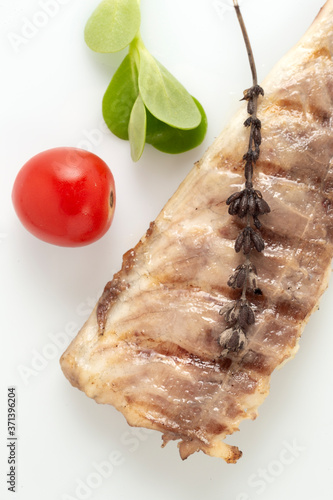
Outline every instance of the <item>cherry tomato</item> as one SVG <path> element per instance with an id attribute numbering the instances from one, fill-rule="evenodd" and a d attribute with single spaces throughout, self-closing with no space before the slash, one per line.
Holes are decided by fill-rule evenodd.
<path id="1" fill-rule="evenodd" d="M 17 176 L 13 187 L 12 198 L 15 210 L 20 220 L 26 229 L 41 240 L 57 245 L 70 247 L 87 245 L 101 238 L 110 227 L 114 213 L 116 200 L 114 178 L 106 163 L 93 153 L 75 148 L 55 148 L 43 152 L 33 157 L 22 167 Z"/>

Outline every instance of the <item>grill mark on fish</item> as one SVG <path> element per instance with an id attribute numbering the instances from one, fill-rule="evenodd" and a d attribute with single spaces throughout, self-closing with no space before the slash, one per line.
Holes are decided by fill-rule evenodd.
<path id="1" fill-rule="evenodd" d="M 99 328 L 99 334 L 103 336 L 105 325 L 107 315 L 111 308 L 112 304 L 115 303 L 117 298 L 121 292 L 125 289 L 125 285 L 121 284 L 120 273 L 117 277 L 116 275 L 113 280 L 107 283 L 105 287 L 102 295 L 99 300 L 97 307 L 96 315 Z"/>
<path id="2" fill-rule="evenodd" d="M 182 356 L 179 360 L 175 359 L 175 364 L 184 363 L 190 369 L 188 379 L 183 379 L 180 384 L 177 380 L 169 377 L 166 371 L 164 383 L 162 379 L 157 394 L 146 389 L 142 390 L 143 381 L 147 376 L 147 364 L 144 368 L 144 372 L 140 372 L 140 377 L 129 375 L 114 381 L 114 389 L 118 391 L 124 390 L 128 387 L 134 387 L 135 389 L 130 396 L 126 394 L 125 399 L 127 404 L 134 405 L 139 412 L 141 407 L 151 421 L 158 423 L 158 427 L 164 432 L 174 432 L 180 428 L 183 436 L 199 438 L 208 443 L 206 435 L 211 433 L 213 428 L 217 429 L 217 423 L 213 416 L 206 416 L 202 420 L 202 414 L 208 412 L 202 400 L 216 396 L 216 390 L 222 391 L 224 386 L 229 384 L 233 393 L 237 392 L 241 388 L 248 393 L 252 393 L 256 384 L 255 380 L 242 370 L 234 371 L 231 382 L 227 371 L 220 372 L 220 363 L 205 362 L 202 372 L 203 361 L 198 358 L 194 363 L 183 358 L 185 350 L 181 350 Z M 226 418 L 234 419 L 237 414 L 242 414 L 243 410 L 235 408 L 234 402 L 230 396 L 221 401 L 217 399 L 217 404 L 223 405 Z M 204 381 L 210 391 L 205 390 L 201 396 L 196 383 L 192 382 L 196 379 L 191 373 L 199 369 Z M 161 357 L 157 357 L 155 353 L 151 352 L 150 369 L 153 363 L 162 363 L 164 357 L 168 367 L 171 362 L 167 351 Z M 229 429 L 226 423 L 219 423 L 219 428 Z M 196 422 L 203 422 L 203 425 L 196 426 Z M 168 391 L 163 390 L 164 384 L 168 387 Z M 157 417 L 162 414 L 163 420 Z M 145 399 L 142 399 L 142 394 L 145 394 Z M 172 354 L 174 358 L 174 348 Z M 173 381 L 177 382 L 175 386 Z"/>
<path id="3" fill-rule="evenodd" d="M 119 294 L 128 286 L 121 281 L 122 272 L 127 276 L 136 263 L 136 252 L 142 245 L 143 238 L 137 245 L 137 246 L 124 254 L 123 259 L 122 267 L 121 271 L 114 276 L 113 280 L 107 283 L 98 302 L 96 311 L 99 328 L 99 334 L 103 336 L 107 316 L 112 306 L 116 301 Z M 150 225 L 146 232 L 145 239 L 147 239 L 151 237 L 154 231 L 155 225 L 154 220 Z"/>
<path id="4" fill-rule="evenodd" d="M 330 163 L 331 157 L 327 155 L 320 162 L 318 158 L 314 159 L 316 153 L 309 150 L 303 155 L 302 164 L 300 165 L 297 157 L 297 153 L 289 153 L 291 157 L 290 166 L 288 170 L 286 170 L 282 157 L 280 161 L 276 155 L 274 158 L 265 160 L 261 159 L 258 163 L 258 171 L 260 171 L 267 175 L 291 181 L 297 184 L 303 184 L 304 186 L 316 191 L 321 188 L 322 180 L 328 173 L 329 169 L 331 168 Z M 321 146 L 331 150 L 333 146 L 333 139 L 327 144 L 322 143 Z"/>

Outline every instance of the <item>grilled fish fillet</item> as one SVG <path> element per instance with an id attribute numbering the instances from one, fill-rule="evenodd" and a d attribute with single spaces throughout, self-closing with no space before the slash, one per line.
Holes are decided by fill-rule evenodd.
<path id="1" fill-rule="evenodd" d="M 182 459 L 199 450 L 233 463 L 242 455 L 238 448 L 224 443 L 222 439 L 236 430 L 243 419 L 256 419 L 258 407 L 268 395 L 271 372 L 295 354 L 299 338 L 310 315 L 317 307 L 319 298 L 327 286 L 333 249 L 333 61 L 333 0 L 328 0 L 303 38 L 281 61 L 263 83 L 265 97 L 259 100 L 258 115 L 262 121 L 263 141 L 253 181 L 271 207 L 271 213 L 261 218 L 266 248 L 262 254 L 253 255 L 263 295 L 251 297 L 257 320 L 248 333 L 249 343 L 240 353 L 222 355 L 217 337 L 226 328 L 221 309 L 239 294 L 226 285 L 229 276 L 245 257 L 234 252 L 234 242 L 243 223 L 227 213 L 226 200 L 230 194 L 244 187 L 242 154 L 247 150 L 248 130 L 242 126 L 247 114 L 244 106 L 192 170 L 135 248 L 125 254 L 122 268 L 107 285 L 102 297 L 86 323 L 61 358 L 62 370 L 71 383 L 99 403 L 111 404 L 123 413 L 130 425 L 154 429 L 162 432 L 164 445 L 170 440 L 179 440 L 178 445 Z"/>

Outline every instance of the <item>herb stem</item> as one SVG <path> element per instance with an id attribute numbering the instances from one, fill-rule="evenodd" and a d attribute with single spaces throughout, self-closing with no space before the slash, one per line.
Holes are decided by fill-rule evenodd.
<path id="1" fill-rule="evenodd" d="M 222 348 L 222 354 L 237 353 L 244 349 L 248 341 L 248 330 L 255 322 L 254 304 L 251 303 L 247 296 L 248 292 L 257 295 L 262 295 L 261 291 L 257 286 L 257 271 L 251 259 L 251 251 L 263 252 L 265 244 L 261 234 L 257 231 L 262 227 L 258 217 L 270 212 L 270 207 L 263 198 L 261 192 L 253 188 L 253 171 L 260 154 L 261 134 L 261 122 L 257 116 L 259 95 L 264 95 L 264 90 L 257 84 L 257 73 L 253 53 L 247 32 L 237 0 L 234 0 L 234 5 L 243 36 L 247 51 L 252 74 L 253 84 L 251 88 L 245 90 L 243 100 L 247 100 L 247 110 L 249 117 L 244 121 L 244 126 L 249 128 L 249 136 L 248 149 L 242 158 L 245 162 L 244 168 L 245 188 L 230 195 L 226 202 L 229 207 L 228 211 L 230 215 L 237 216 L 241 219 L 246 218 L 246 222 L 235 241 L 235 250 L 238 254 L 242 248 L 245 259 L 243 263 L 237 266 L 233 274 L 228 281 L 228 287 L 240 289 L 240 297 L 219 312 L 225 316 L 226 326 L 219 337 L 219 342 Z M 253 228 L 251 223 L 253 217 Z"/>
<path id="2" fill-rule="evenodd" d="M 258 84 L 257 77 L 256 65 L 255 64 L 253 53 L 251 45 L 245 25 L 240 9 L 238 4 L 238 0 L 233 0 L 234 6 L 241 29 L 246 47 L 253 79 L 253 84 L 254 86 Z"/>

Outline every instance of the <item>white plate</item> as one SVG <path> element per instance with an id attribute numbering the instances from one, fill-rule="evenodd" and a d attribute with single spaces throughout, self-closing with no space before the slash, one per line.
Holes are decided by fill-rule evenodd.
<path id="1" fill-rule="evenodd" d="M 164 155 L 148 146 L 138 164 L 130 162 L 129 145 L 104 130 L 101 113 L 102 96 L 123 54 L 99 55 L 92 53 L 84 44 L 83 31 L 86 20 L 99 1 L 61 0 L 1 0 L 1 160 L 0 233 L 2 304 L 1 323 L 1 407 L 0 412 L 1 498 L 14 498 L 18 500 L 135 499 L 247 500 L 292 498 L 298 500 L 331 499 L 333 476 L 331 451 L 333 443 L 332 391 L 333 381 L 331 364 L 333 348 L 331 307 L 333 287 L 326 293 L 317 312 L 306 327 L 297 358 L 273 376 L 271 393 L 261 408 L 257 421 L 241 423 L 241 431 L 228 440 L 243 449 L 244 455 L 237 465 L 231 466 L 200 453 L 181 463 L 175 442 L 161 450 L 160 434 L 130 429 L 121 414 L 111 407 L 98 405 L 70 385 L 61 372 L 58 360 L 64 348 L 84 321 L 107 280 L 120 268 L 122 253 L 134 246 L 192 166 L 225 125 L 238 107 L 243 89 L 251 85 L 250 73 L 241 34 L 229 0 L 142 0 L 142 35 L 148 48 L 204 104 L 209 120 L 209 129 L 204 144 L 195 150 L 179 156 Z M 118 197 L 115 220 L 109 233 L 97 243 L 81 249 L 58 248 L 39 241 L 25 231 L 16 218 L 10 199 L 12 185 L 19 168 L 33 155 L 48 148 L 65 145 L 89 148 L 109 164 L 115 176 Z M 241 4 L 252 43 L 261 80 L 273 65 L 302 35 L 319 10 L 323 0 L 281 0 L 277 2 L 261 0 L 243 0 Z M 4 474 L 8 472 L 6 440 L 6 389 L 14 384 L 18 395 L 17 418 L 17 496 L 7 491 Z"/>

